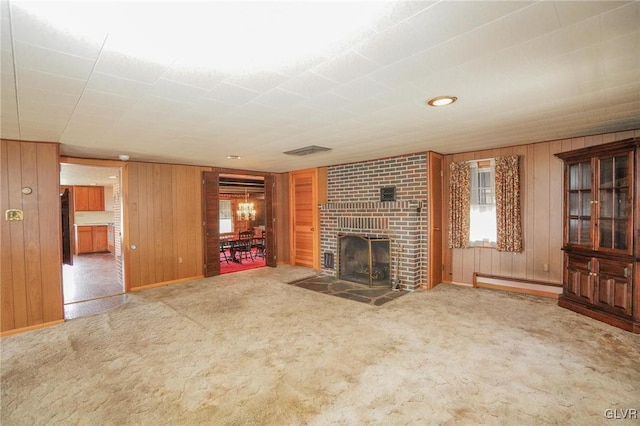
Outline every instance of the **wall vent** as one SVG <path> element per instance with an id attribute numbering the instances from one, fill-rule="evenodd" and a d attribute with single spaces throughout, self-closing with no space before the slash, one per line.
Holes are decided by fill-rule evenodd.
<path id="1" fill-rule="evenodd" d="M 329 148 L 313 145 L 312 145 L 304 147 L 284 152 L 284 154 L 299 156 L 303 156 L 312 154 L 331 150 L 331 148 Z"/>

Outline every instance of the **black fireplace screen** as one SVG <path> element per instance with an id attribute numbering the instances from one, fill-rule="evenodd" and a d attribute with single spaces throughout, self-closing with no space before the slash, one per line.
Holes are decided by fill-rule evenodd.
<path id="1" fill-rule="evenodd" d="M 339 255 L 338 260 L 338 278 L 343 280 L 365 284 L 371 286 L 391 286 L 390 259 L 390 240 L 387 238 L 377 238 L 349 235 L 343 235 L 338 237 L 338 251 Z"/>

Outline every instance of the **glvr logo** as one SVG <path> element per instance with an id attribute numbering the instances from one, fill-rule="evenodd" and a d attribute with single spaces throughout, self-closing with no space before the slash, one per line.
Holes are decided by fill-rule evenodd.
<path id="1" fill-rule="evenodd" d="M 607 409 L 604 414 L 607 419 L 631 419 L 638 420 L 638 409 Z"/>

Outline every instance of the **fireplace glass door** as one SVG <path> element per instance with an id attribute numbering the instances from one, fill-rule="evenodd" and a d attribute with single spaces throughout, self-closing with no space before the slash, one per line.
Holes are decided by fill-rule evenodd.
<path id="1" fill-rule="evenodd" d="M 342 280 L 365 284 L 369 286 L 386 286 L 391 287 L 390 246 L 390 240 L 387 238 L 375 238 L 353 235 L 340 235 L 338 241 L 339 246 L 338 269 L 338 278 Z"/>

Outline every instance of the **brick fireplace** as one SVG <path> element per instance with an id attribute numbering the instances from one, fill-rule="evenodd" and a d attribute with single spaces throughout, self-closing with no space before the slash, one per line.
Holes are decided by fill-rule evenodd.
<path id="1" fill-rule="evenodd" d="M 389 239 L 388 278 L 392 286 L 412 290 L 426 283 L 427 270 L 427 154 L 412 154 L 389 158 L 327 167 L 327 203 L 320 206 L 320 233 L 322 257 L 321 273 L 338 277 L 337 267 L 340 263 L 339 238 L 344 235 L 357 236 L 363 239 Z M 392 198 L 387 196 L 391 188 L 395 194 Z"/>

